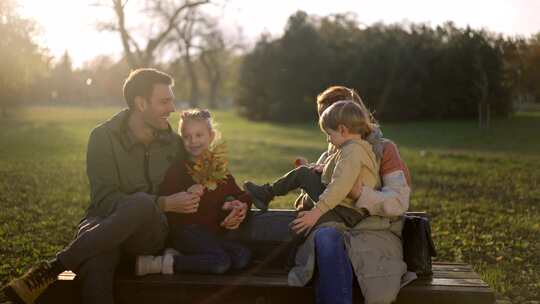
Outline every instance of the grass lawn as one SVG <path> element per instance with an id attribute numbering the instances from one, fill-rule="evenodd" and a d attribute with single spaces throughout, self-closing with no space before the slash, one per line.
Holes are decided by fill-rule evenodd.
<path id="1" fill-rule="evenodd" d="M 474 122 L 420 122 L 396 124 L 382 124 L 385 135 L 398 143 L 402 155 L 412 171 L 414 188 L 411 209 L 417 211 L 428 211 L 432 218 L 433 234 L 439 254 L 438 260 L 469 262 L 497 292 L 499 298 L 507 298 L 516 303 L 540 300 L 540 126 L 540 113 L 519 114 L 508 120 L 493 121 L 491 130 L 479 130 Z M 69 242 L 73 235 L 77 224 L 89 202 L 88 187 L 85 172 L 85 151 L 88 135 L 93 126 L 115 113 L 117 108 L 29 107 L 23 108 L 10 118 L 0 121 L 0 284 L 20 274 L 30 265 L 43 258 L 50 257 Z M 314 161 L 325 148 L 324 138 L 315 124 L 279 125 L 249 122 L 230 112 L 216 112 L 217 122 L 230 151 L 231 170 L 239 182 L 249 179 L 258 182 L 270 181 L 292 168 L 292 160 L 301 154 Z M 295 196 L 291 195 L 277 201 L 273 207 L 289 207 Z"/>

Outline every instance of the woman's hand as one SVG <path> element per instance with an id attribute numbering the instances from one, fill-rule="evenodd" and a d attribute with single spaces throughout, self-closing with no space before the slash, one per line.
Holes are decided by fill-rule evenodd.
<path id="1" fill-rule="evenodd" d="M 222 222 L 220 225 L 226 229 L 233 230 L 238 228 L 245 218 L 247 213 L 247 204 L 237 200 L 229 202 L 225 202 L 222 209 L 227 210 L 232 210 L 226 218 Z"/>
<path id="2" fill-rule="evenodd" d="M 188 192 L 192 194 L 200 196 L 199 197 L 203 195 L 205 187 L 200 184 L 195 184 L 193 185 L 187 189 L 187 193 Z"/>
<path id="3" fill-rule="evenodd" d="M 322 212 L 318 208 L 314 208 L 309 211 L 300 211 L 297 217 L 291 224 L 291 227 L 295 233 L 300 234 L 303 232 L 306 234 L 308 233 L 322 215 Z"/>
<path id="4" fill-rule="evenodd" d="M 163 199 L 163 203 L 159 205 L 161 205 L 164 212 L 184 213 L 193 213 L 197 212 L 200 200 L 200 196 L 187 192 L 179 192 L 174 194 L 160 198 L 160 200 Z"/>
<path id="5" fill-rule="evenodd" d="M 356 201 L 361 195 L 362 193 L 362 189 L 364 185 L 360 176 L 356 181 L 347 197 L 352 199 Z"/>

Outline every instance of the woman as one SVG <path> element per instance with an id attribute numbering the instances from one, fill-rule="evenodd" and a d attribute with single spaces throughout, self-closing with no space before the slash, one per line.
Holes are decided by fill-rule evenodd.
<path id="1" fill-rule="evenodd" d="M 302 286 L 308 283 L 315 274 L 315 287 L 317 303 L 352 303 L 353 270 L 356 275 L 366 303 L 390 303 L 395 300 L 400 287 L 401 277 L 407 271 L 402 256 L 402 247 L 400 237 L 402 222 L 400 216 L 408 210 L 410 190 L 410 178 L 408 169 L 401 159 L 396 146 L 390 141 L 382 138 L 382 134 L 378 128 L 368 138 L 380 163 L 380 175 L 383 181 L 383 188 L 378 191 L 365 187 L 358 181 L 353 190 L 357 207 L 365 208 L 371 216 L 350 228 L 347 224 L 347 212 L 339 214 L 316 225 L 303 244 L 299 247 L 296 257 L 296 266 L 289 272 L 289 285 Z M 341 100 L 352 100 L 358 103 L 361 107 L 366 108 L 359 96 L 353 90 L 340 86 L 332 86 L 317 97 L 317 108 L 319 115 L 332 104 Z M 306 194 L 302 194 L 295 203 L 297 208 L 301 210 L 309 209 L 314 203 Z M 322 162 L 332 152 L 333 147 L 329 146 L 329 150 L 322 154 L 318 162 Z M 301 211 L 299 217 L 303 216 Z"/>

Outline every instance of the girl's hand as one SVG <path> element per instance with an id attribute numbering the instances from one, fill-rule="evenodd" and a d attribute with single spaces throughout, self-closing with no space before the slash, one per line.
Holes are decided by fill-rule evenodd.
<path id="1" fill-rule="evenodd" d="M 221 226 L 227 229 L 233 230 L 238 228 L 245 218 L 247 213 L 247 204 L 236 200 L 231 202 L 232 210 L 226 218 L 222 221 Z M 224 208 L 226 211 L 225 205 L 230 202 L 224 204 Z"/>
<path id="2" fill-rule="evenodd" d="M 291 227 L 295 233 L 300 234 L 303 232 L 307 235 L 311 229 L 322 215 L 321 211 L 317 208 L 313 208 L 312 210 L 299 212 L 297 218 L 291 223 Z"/>
<path id="3" fill-rule="evenodd" d="M 187 193 L 188 192 L 195 195 L 199 196 L 199 197 L 203 195 L 204 191 L 204 186 L 203 186 L 200 184 L 195 184 L 193 185 L 187 189 Z"/>
<path id="4" fill-rule="evenodd" d="M 234 200 L 232 201 L 228 201 L 223 204 L 222 209 L 225 210 L 230 210 L 234 208 L 234 207 L 238 207 L 245 203 L 238 200 Z"/>

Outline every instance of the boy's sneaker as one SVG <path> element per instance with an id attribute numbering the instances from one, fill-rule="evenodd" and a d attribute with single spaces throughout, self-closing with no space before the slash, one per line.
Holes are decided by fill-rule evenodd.
<path id="1" fill-rule="evenodd" d="M 174 249 L 172 248 L 166 248 L 164 252 L 162 263 L 161 272 L 163 274 L 174 274 L 174 267 L 173 269 L 174 263 L 174 256 L 180 255 L 180 253 Z"/>
<path id="2" fill-rule="evenodd" d="M 37 298 L 57 279 L 57 273 L 54 272 L 49 262 L 41 262 L 41 263 L 33 267 L 26 273 L 22 276 L 12 281 L 2 289 L 1 293 L 15 303 L 34 303 Z"/>
<path id="3" fill-rule="evenodd" d="M 268 211 L 268 206 L 270 202 L 274 197 L 270 184 L 265 184 L 261 186 L 255 184 L 249 181 L 244 183 L 244 190 L 249 193 L 253 200 L 253 204 L 259 209 L 263 211 Z"/>
<path id="4" fill-rule="evenodd" d="M 137 256 L 135 264 L 135 275 L 142 276 L 148 274 L 156 274 L 161 273 L 162 270 L 163 256 L 139 255 L 141 256 Z"/>

